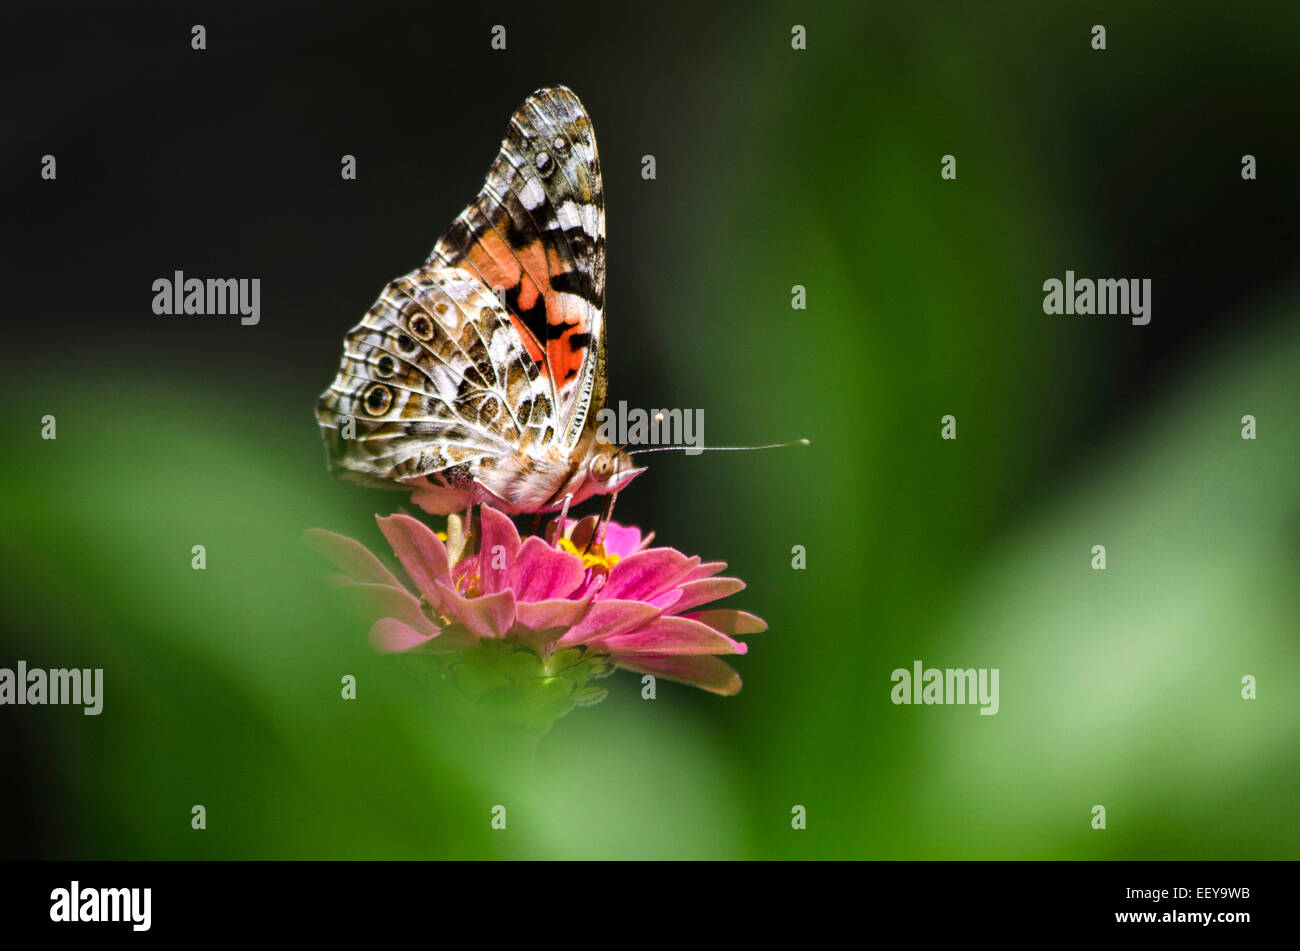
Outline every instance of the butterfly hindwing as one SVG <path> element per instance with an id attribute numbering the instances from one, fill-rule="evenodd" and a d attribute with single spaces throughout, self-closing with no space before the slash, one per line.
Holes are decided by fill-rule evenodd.
<path id="1" fill-rule="evenodd" d="M 565 87 L 548 87 L 532 94 L 511 118 L 502 145 L 480 193 L 444 233 L 430 258 L 429 265 L 459 268 L 490 290 L 499 291 L 524 348 L 548 379 L 557 413 L 561 446 L 571 447 L 577 442 L 589 413 L 605 404 L 604 322 L 605 230 L 602 182 L 593 126 L 579 99 Z"/>
<path id="2" fill-rule="evenodd" d="M 347 334 L 340 372 L 318 404 L 317 415 L 329 445 L 333 469 L 343 477 L 366 484 L 386 486 L 444 470 L 454 482 L 468 463 L 489 464 L 498 457 L 554 441 L 558 428 L 549 383 L 521 343 L 508 311 L 478 282 L 457 269 L 424 267 L 389 284 L 358 326 Z"/>

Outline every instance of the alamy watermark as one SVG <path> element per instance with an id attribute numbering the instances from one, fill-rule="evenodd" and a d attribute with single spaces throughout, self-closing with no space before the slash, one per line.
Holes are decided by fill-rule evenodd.
<path id="1" fill-rule="evenodd" d="M 85 716 L 99 715 L 103 706 L 103 669 L 47 669 L 35 668 L 29 669 L 25 661 L 19 660 L 16 669 L 0 668 L 0 705 L 83 705 Z"/>
<path id="2" fill-rule="evenodd" d="M 1151 279 L 1108 279 L 1075 278 L 1075 272 L 1067 269 L 1064 281 L 1051 277 L 1043 283 L 1043 313 L 1049 315 L 1107 315 L 1130 316 L 1132 325 L 1147 325 L 1151 319 Z"/>
<path id="3" fill-rule="evenodd" d="M 628 408 L 626 401 L 619 401 L 617 409 L 606 407 L 597 412 L 598 437 L 615 445 L 677 445 L 688 447 L 683 450 L 686 455 L 697 455 L 703 452 L 704 424 L 702 409 L 652 409 Z"/>
<path id="4" fill-rule="evenodd" d="M 72 880 L 69 888 L 57 888 L 51 891 L 50 920 L 57 923 L 100 922 L 130 922 L 133 930 L 139 932 L 148 931 L 151 926 L 151 888 L 83 888 L 77 880 Z"/>
<path id="5" fill-rule="evenodd" d="M 172 278 L 159 278 L 153 282 L 152 289 L 155 293 L 152 304 L 155 315 L 240 315 L 240 323 L 246 326 L 257 325 L 260 320 L 260 279 L 234 278 L 185 278 L 183 271 L 175 271 Z"/>
<path id="6" fill-rule="evenodd" d="M 980 715 L 997 715 L 999 708 L 999 668 L 958 669 L 925 668 L 921 660 L 915 660 L 912 670 L 901 668 L 892 671 L 891 680 L 895 685 L 890 692 L 893 704 L 980 704 Z"/>

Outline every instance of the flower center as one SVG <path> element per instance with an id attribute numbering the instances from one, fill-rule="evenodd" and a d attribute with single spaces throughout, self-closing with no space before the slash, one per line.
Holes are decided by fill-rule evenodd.
<path id="1" fill-rule="evenodd" d="M 595 568 L 602 569 L 606 572 L 610 571 L 621 559 L 617 554 L 606 554 L 603 544 L 593 544 L 584 551 L 580 551 L 574 543 L 567 537 L 560 537 L 559 546 L 564 550 L 576 556 L 581 560 L 584 567 L 590 569 Z"/>
<path id="2" fill-rule="evenodd" d="M 478 596 L 482 593 L 483 581 L 480 569 L 480 560 L 478 556 L 470 556 L 451 566 L 451 572 L 455 589 L 463 596 L 472 598 Z"/>

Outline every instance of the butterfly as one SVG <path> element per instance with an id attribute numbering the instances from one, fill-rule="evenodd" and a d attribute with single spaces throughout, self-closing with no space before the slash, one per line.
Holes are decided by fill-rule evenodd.
<path id="1" fill-rule="evenodd" d="M 315 407 L 331 470 L 342 479 L 370 486 L 413 490 L 412 501 L 432 514 L 451 514 L 484 503 L 511 514 L 556 511 L 599 494 L 612 497 L 640 473 L 627 452 L 605 439 L 594 422 L 606 399 L 605 326 L 605 219 L 600 165 L 592 122 L 576 94 L 561 85 L 534 91 L 513 115 L 481 191 L 442 234 L 425 264 L 388 284 L 360 323 L 346 334 L 340 370 Z"/>

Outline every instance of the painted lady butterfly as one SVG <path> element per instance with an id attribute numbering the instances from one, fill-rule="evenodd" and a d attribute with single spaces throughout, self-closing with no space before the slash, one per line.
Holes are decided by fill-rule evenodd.
<path id="1" fill-rule="evenodd" d="M 333 473 L 368 486 L 412 489 L 414 503 L 434 514 L 449 514 L 485 502 L 507 513 L 551 511 L 624 488 L 639 472 L 626 452 L 598 435 L 594 421 L 606 397 L 604 321 L 605 233 L 602 183 L 593 126 L 579 99 L 565 87 L 538 89 L 514 113 L 481 192 L 447 229 L 424 265 L 390 283 L 362 321 L 347 334 L 339 373 L 315 409 Z"/>

